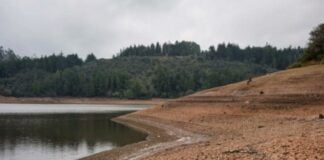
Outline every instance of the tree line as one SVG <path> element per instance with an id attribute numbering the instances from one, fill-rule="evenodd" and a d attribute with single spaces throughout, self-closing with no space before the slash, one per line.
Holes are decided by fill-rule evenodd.
<path id="1" fill-rule="evenodd" d="M 212 46 L 208 50 L 202 51 L 199 45 L 194 42 L 181 41 L 183 42 L 165 43 L 161 45 L 158 43 L 147 46 L 131 46 L 123 50 L 111 59 L 97 59 L 94 54 L 89 54 L 85 60 L 81 59 L 77 54 L 64 55 L 63 53 L 39 57 L 20 57 L 15 54 L 13 50 L 0 48 L 0 95 L 6 96 L 41 97 L 61 97 L 65 96 L 82 97 L 104 97 L 127 98 L 151 98 L 155 97 L 166 98 L 173 98 L 190 94 L 197 91 L 230 83 L 239 81 L 285 68 L 296 61 L 301 54 L 302 48 L 290 48 L 278 49 L 269 45 L 262 47 L 247 47 L 243 49 L 234 44 L 219 44 L 216 48 Z"/>
<path id="2" fill-rule="evenodd" d="M 161 48 L 160 43 L 152 44 L 148 46 L 141 45 L 137 45 L 131 46 L 120 51 L 118 55 L 119 57 L 140 56 L 198 56 L 204 58 L 218 60 L 237 61 L 253 63 L 260 64 L 265 64 L 277 69 L 284 69 L 292 63 L 296 61 L 303 53 L 303 49 L 299 47 L 295 48 L 290 47 L 286 48 L 279 49 L 268 44 L 263 47 L 253 47 L 249 46 L 245 48 L 241 49 L 238 45 L 231 43 L 226 44 L 224 43 L 220 44 L 216 47 L 211 45 L 208 50 L 201 50 L 199 45 L 197 43 L 193 42 L 184 41 L 180 42 L 176 41 L 174 44 L 170 43 L 164 43 Z"/>
<path id="3" fill-rule="evenodd" d="M 97 60 L 94 54 L 89 54 L 85 60 L 84 62 L 77 54 L 71 54 L 64 56 L 63 52 L 59 54 L 58 55 L 54 54 L 48 56 L 44 56 L 39 58 L 33 58 L 25 56 L 26 57 L 21 57 L 15 54 L 13 50 L 9 49 L 4 49 L 4 48 L 0 46 L 0 78 L 8 77 L 13 76 L 18 73 L 23 71 L 27 71 L 32 69 L 36 69 L 43 70 L 47 72 L 53 73 L 59 70 L 63 70 L 74 66 L 79 66 L 83 64 L 84 63 L 86 63 Z"/>
<path id="4" fill-rule="evenodd" d="M 184 41 L 178 42 L 177 40 L 174 44 L 172 43 L 165 43 L 161 46 L 159 42 L 155 44 L 151 44 L 150 46 L 138 45 L 131 46 L 121 50 L 121 51 L 116 55 L 121 57 L 130 56 L 179 56 L 198 55 L 201 51 L 200 47 L 197 43 L 188 41 Z"/>

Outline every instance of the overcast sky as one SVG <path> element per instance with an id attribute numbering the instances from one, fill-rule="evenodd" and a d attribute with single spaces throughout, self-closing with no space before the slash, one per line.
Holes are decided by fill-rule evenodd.
<path id="1" fill-rule="evenodd" d="M 135 44 L 143 44 L 147 45 L 153 42 L 165 42 L 179 40 L 186 40 L 198 42 L 205 50 L 209 46 L 224 42 L 233 42 L 241 46 L 252 45 L 262 46 L 269 43 L 278 47 L 297 46 L 306 46 L 309 32 L 317 25 L 324 22 L 324 0 L 0 0 L 0 46 L 11 48 L 19 55 L 38 56 L 61 52 L 68 53 L 77 53 L 83 57 L 92 51 L 99 57 L 109 58 L 123 48 Z"/>

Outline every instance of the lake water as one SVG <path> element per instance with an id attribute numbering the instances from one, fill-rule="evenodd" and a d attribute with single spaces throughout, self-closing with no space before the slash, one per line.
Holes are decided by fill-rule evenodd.
<path id="1" fill-rule="evenodd" d="M 146 138 L 146 134 L 137 131 L 133 129 L 111 121 L 110 119 L 136 110 L 141 110 L 148 106 L 132 105 L 85 105 L 29 104 L 0 104 L 0 160 L 66 160 L 77 159 L 85 156 L 128 144 L 144 140 Z"/>

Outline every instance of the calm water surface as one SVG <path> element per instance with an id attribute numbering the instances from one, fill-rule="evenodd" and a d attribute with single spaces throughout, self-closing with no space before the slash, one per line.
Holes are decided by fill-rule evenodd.
<path id="1" fill-rule="evenodd" d="M 77 159 L 91 154 L 140 141 L 145 139 L 146 135 L 130 128 L 111 121 L 111 118 L 137 110 L 146 108 L 148 106 L 132 105 L 58 105 L 27 104 L 0 104 L 0 160 L 66 160 Z"/>

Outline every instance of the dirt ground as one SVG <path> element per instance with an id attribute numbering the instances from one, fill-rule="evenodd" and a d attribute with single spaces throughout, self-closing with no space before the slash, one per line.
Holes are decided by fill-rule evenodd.
<path id="1" fill-rule="evenodd" d="M 292 69 L 252 79 L 251 83 L 242 82 L 199 92 L 189 96 L 158 105 L 152 108 L 117 118 L 116 121 L 139 129 L 149 133 L 149 137 L 145 141 L 90 156 L 85 158 L 90 160 L 113 159 L 129 159 L 134 160 L 138 159 L 157 160 L 182 160 L 254 159 L 259 160 L 295 159 L 324 160 L 324 121 L 320 115 L 324 113 L 324 65 L 319 65 L 296 69 Z"/>

